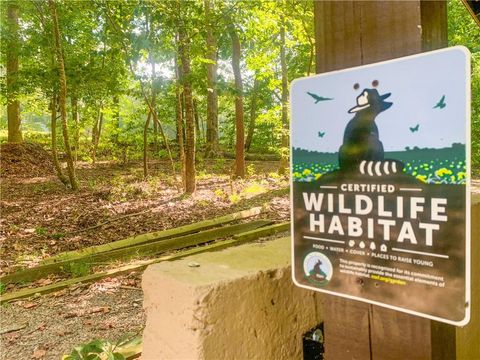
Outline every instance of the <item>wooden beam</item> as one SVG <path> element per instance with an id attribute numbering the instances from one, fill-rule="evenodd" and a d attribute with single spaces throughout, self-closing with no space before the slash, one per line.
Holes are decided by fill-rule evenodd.
<path id="1" fill-rule="evenodd" d="M 4 294 L 0 297 L 0 304 L 16 300 L 33 296 L 37 294 L 45 294 L 59 291 L 76 284 L 94 282 L 109 277 L 117 276 L 134 271 L 142 271 L 149 265 L 164 261 L 171 261 L 198 254 L 205 252 L 222 250 L 229 247 L 240 245 L 259 238 L 265 235 L 263 231 L 258 231 L 256 237 L 251 236 L 250 230 L 246 239 L 242 233 L 238 234 L 238 238 L 220 241 L 210 244 L 181 251 L 177 253 L 149 260 L 139 261 L 133 264 L 109 270 L 103 272 L 75 278 L 36 288 L 29 288 L 10 293 Z"/>
<path id="2" fill-rule="evenodd" d="M 255 207 L 250 209 L 230 214 L 224 216 L 170 229 L 139 235 L 101 245 L 93 246 L 79 250 L 72 251 L 61 253 L 44 260 L 42 264 L 48 264 L 59 261 L 63 261 L 69 259 L 81 258 L 93 254 L 100 253 L 147 243 L 164 239 L 167 239 L 197 232 L 218 226 L 224 224 L 258 215 L 262 212 L 262 207 Z"/>
<path id="3" fill-rule="evenodd" d="M 164 252 L 201 244 L 217 239 L 256 229 L 263 226 L 273 223 L 267 220 L 258 220 L 247 223 L 221 227 L 183 236 L 138 245 L 105 252 L 93 253 L 79 258 L 69 259 L 59 262 L 42 265 L 10 274 L 0 277 L 0 282 L 4 284 L 26 282 L 32 281 L 43 278 L 51 274 L 56 274 L 66 272 L 75 265 L 93 264 L 104 262 L 111 262 L 115 260 L 125 260 L 137 257 L 158 254 Z"/>

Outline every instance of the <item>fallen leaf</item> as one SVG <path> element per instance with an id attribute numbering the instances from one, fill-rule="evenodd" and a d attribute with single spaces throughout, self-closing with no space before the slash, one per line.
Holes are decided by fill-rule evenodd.
<path id="1" fill-rule="evenodd" d="M 62 337 L 69 334 L 72 334 L 72 332 L 67 330 L 60 330 L 62 331 L 58 331 L 57 334 L 57 335 Z"/>
<path id="2" fill-rule="evenodd" d="M 43 358 L 46 354 L 46 350 L 42 349 L 37 349 L 37 351 L 36 349 L 32 355 L 32 358 L 35 359 L 39 359 Z"/>
<path id="3" fill-rule="evenodd" d="M 45 330 L 46 326 L 46 325 L 47 324 L 43 323 L 39 325 L 37 329 L 38 330 L 42 331 Z"/>
<path id="4" fill-rule="evenodd" d="M 32 302 L 28 302 L 28 303 L 23 304 L 23 306 L 25 309 L 29 309 L 33 308 L 37 306 L 37 304 Z"/>
<path id="5" fill-rule="evenodd" d="M 127 279 L 124 284 L 128 286 L 136 286 L 136 281 L 133 279 Z"/>
<path id="6" fill-rule="evenodd" d="M 37 284 L 44 286 L 47 285 L 54 283 L 52 282 L 54 281 L 48 278 L 46 279 L 42 279 L 37 282 Z"/>
<path id="7" fill-rule="evenodd" d="M 55 298 L 60 297 L 66 295 L 67 291 L 67 289 L 62 289 L 64 290 L 61 290 L 53 294 L 53 295 Z"/>
<path id="8" fill-rule="evenodd" d="M 77 317 L 81 315 L 80 313 L 75 312 L 71 312 L 64 315 L 65 320 L 66 319 Z"/>
<path id="9" fill-rule="evenodd" d="M 113 325 L 109 322 L 105 322 L 101 324 L 98 327 L 98 329 L 103 330 L 107 330 L 113 328 Z"/>
<path id="10" fill-rule="evenodd" d="M 108 306 L 104 306 L 102 307 L 96 307 L 92 308 L 89 312 L 90 314 L 97 313 L 101 312 L 106 313 L 110 312 L 110 307 Z"/>
<path id="11" fill-rule="evenodd" d="M 83 320 L 83 325 L 87 326 L 91 326 L 93 325 L 93 321 L 91 320 L 85 320 L 84 322 Z"/>

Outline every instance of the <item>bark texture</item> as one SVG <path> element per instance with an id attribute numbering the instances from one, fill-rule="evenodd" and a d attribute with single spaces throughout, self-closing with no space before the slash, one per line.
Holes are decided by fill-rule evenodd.
<path id="1" fill-rule="evenodd" d="M 52 157 L 54 166 L 57 176 L 64 185 L 68 185 L 68 180 L 63 173 L 60 163 L 58 159 L 57 138 L 57 134 L 56 130 L 57 124 L 57 96 L 55 92 L 53 92 L 51 103 L 51 133 L 52 153 Z"/>
<path id="2" fill-rule="evenodd" d="M 177 83 L 175 90 L 176 92 L 176 119 L 177 139 L 179 151 L 179 158 L 181 165 L 181 173 L 183 188 L 185 188 L 185 156 L 184 133 L 183 108 L 182 93 L 181 84 L 182 82 L 181 69 L 178 65 L 177 59 L 175 58 L 176 79 Z"/>
<path id="3" fill-rule="evenodd" d="M 206 157 L 214 157 L 218 151 L 218 99 L 216 84 L 217 78 L 217 53 L 218 47 L 212 24 L 213 8 L 213 4 L 212 0 L 204 0 L 206 24 L 206 57 L 209 61 L 206 66 L 207 70 L 207 118 L 206 141 Z"/>
<path id="4" fill-rule="evenodd" d="M 236 143 L 235 176 L 244 178 L 245 174 L 245 150 L 244 146 L 245 142 L 244 125 L 243 91 L 243 87 L 240 64 L 241 56 L 241 46 L 237 31 L 229 15 L 226 15 L 227 25 L 228 23 L 228 29 L 232 42 L 232 68 L 234 73 L 236 94 L 235 97 L 235 111 Z"/>
<path id="5" fill-rule="evenodd" d="M 6 68 L 7 102 L 8 138 L 8 143 L 23 143 L 23 138 L 21 129 L 20 108 L 20 103 L 18 99 L 18 81 L 19 59 L 19 48 L 20 44 L 19 29 L 19 9 L 17 1 L 8 1 L 6 5 L 7 9 L 7 26 L 8 36 L 5 37 L 7 42 L 6 51 L 6 60 L 7 64 Z"/>
<path id="6" fill-rule="evenodd" d="M 76 178 L 69 138 L 67 122 L 66 102 L 67 92 L 66 76 L 65 71 L 64 62 L 59 25 L 55 1 L 53 0 L 48 0 L 49 5 L 53 22 L 54 30 L 55 52 L 56 50 L 57 65 L 59 72 L 59 80 L 60 84 L 59 101 L 63 135 L 67 164 L 67 170 L 71 188 L 74 190 L 78 190 L 79 186 Z"/>
<path id="7" fill-rule="evenodd" d="M 245 148 L 247 152 L 250 150 L 251 145 L 253 138 L 254 133 L 257 114 L 257 98 L 258 92 L 259 82 L 257 77 L 255 77 L 253 89 L 252 90 L 250 108 L 250 118 L 247 136 L 245 144 Z"/>
<path id="8" fill-rule="evenodd" d="M 186 130 L 185 135 L 185 193 L 195 193 L 196 188 L 195 152 L 195 129 L 193 109 L 192 92 L 190 80 L 190 64 L 189 45 L 184 24 L 181 19 L 178 28 L 179 53 L 181 62 L 183 79 L 183 92 L 185 104 L 185 124 Z M 181 4 L 181 6 L 185 6 L 185 4 Z"/>
<path id="9" fill-rule="evenodd" d="M 289 95 L 288 88 L 288 78 L 286 58 L 285 39 L 285 29 L 284 18 L 282 15 L 281 19 L 280 30 L 280 57 L 281 69 L 282 91 L 281 96 L 282 118 L 282 140 L 281 142 L 282 146 L 281 159 L 279 173 L 284 174 L 286 171 L 287 166 L 288 168 L 289 154 L 288 148 L 289 146 L 289 137 L 288 108 L 288 99 Z"/>

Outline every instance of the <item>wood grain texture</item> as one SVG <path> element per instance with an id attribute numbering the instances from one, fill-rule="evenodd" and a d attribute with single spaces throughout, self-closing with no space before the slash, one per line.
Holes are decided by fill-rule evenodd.
<path id="1" fill-rule="evenodd" d="M 471 318 L 469 323 L 465 327 L 456 329 L 456 355 L 458 360 L 463 360 L 480 359 L 480 263 L 479 259 L 480 253 L 480 197 L 473 201 L 471 217 L 472 221 L 471 228 L 471 252 L 472 256 L 471 279 L 471 286 L 472 290 L 471 297 Z"/>
<path id="2" fill-rule="evenodd" d="M 422 49 L 422 32 L 420 6 L 420 1 L 363 1 L 355 3 L 355 7 L 359 8 L 361 24 L 361 42 L 362 64 L 367 64 L 419 53 Z"/>
<path id="3" fill-rule="evenodd" d="M 372 306 L 370 321 L 371 337 L 372 359 L 393 360 L 401 359 L 418 360 L 430 359 L 430 351 L 431 347 L 430 334 L 430 321 L 424 318 L 420 318 L 396 311 L 376 306 Z"/>
<path id="4" fill-rule="evenodd" d="M 320 73 L 371 63 L 414 54 L 447 46 L 446 7 L 445 1 L 416 1 L 316 1 L 314 5 L 316 48 L 316 71 Z M 375 306 L 331 296 L 325 296 L 325 354 L 327 360 L 362 359 L 384 360 L 397 359 L 455 359 L 455 327 Z M 471 332 L 457 333 L 457 344 L 478 344 Z M 457 358 L 472 359 L 473 352 L 462 350 L 457 346 L 457 354 L 460 350 L 466 356 Z"/>
<path id="5" fill-rule="evenodd" d="M 325 358 L 328 360 L 344 359 L 361 360 L 370 360 L 371 351 L 370 346 L 369 321 L 369 309 L 370 305 L 362 302 L 348 300 L 340 297 L 324 295 L 324 326 Z"/>

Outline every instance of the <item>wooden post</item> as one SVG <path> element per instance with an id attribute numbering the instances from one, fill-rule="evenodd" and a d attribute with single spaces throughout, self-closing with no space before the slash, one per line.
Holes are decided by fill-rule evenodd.
<path id="1" fill-rule="evenodd" d="M 471 359 L 480 359 L 479 279 L 478 246 L 478 230 L 480 226 L 479 211 L 480 204 L 476 204 L 472 213 L 472 286 L 477 288 L 472 289 L 472 319 L 469 325 L 461 329 L 441 323 L 376 306 L 333 296 L 324 296 L 325 315 L 324 322 L 326 360 L 366 359 L 371 360 L 418 359 L 436 360 Z M 316 72 L 319 73 L 371 63 L 414 54 L 447 46 L 447 21 L 445 1 L 315 1 Z"/>

